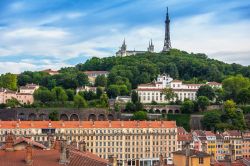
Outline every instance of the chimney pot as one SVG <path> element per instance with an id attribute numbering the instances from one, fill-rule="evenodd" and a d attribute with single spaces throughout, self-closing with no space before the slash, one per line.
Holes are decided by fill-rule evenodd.
<path id="1" fill-rule="evenodd" d="M 32 158 L 33 154 L 32 149 L 32 145 L 30 144 L 28 144 L 26 148 L 26 155 L 25 162 L 26 160 L 26 165 L 33 165 L 33 161 Z"/>

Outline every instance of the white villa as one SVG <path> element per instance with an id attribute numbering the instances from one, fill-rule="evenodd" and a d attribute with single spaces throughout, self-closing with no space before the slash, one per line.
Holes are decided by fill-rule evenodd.
<path id="1" fill-rule="evenodd" d="M 215 82 L 208 82 L 205 84 L 184 84 L 182 81 L 178 80 L 174 80 L 167 74 L 162 74 L 157 77 L 157 80 L 155 80 L 151 83 L 145 84 L 140 84 L 136 90 L 137 91 L 139 96 L 142 103 L 150 103 L 154 101 L 158 103 L 164 103 L 169 102 L 165 100 L 165 95 L 162 94 L 163 89 L 166 88 L 171 88 L 175 92 L 177 96 L 174 100 L 174 101 L 179 100 L 184 101 L 186 98 L 191 100 L 195 100 L 196 98 L 196 93 L 200 86 L 207 85 L 208 85 L 214 88 L 220 88 L 223 86 L 219 83 Z"/>

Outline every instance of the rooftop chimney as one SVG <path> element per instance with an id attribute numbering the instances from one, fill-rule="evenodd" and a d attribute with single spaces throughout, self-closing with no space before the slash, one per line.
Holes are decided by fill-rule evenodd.
<path id="1" fill-rule="evenodd" d="M 61 149 L 61 144 L 59 140 L 58 139 L 57 137 L 54 143 L 54 149 L 60 151 Z"/>
<path id="2" fill-rule="evenodd" d="M 26 165 L 33 165 L 33 164 L 32 155 L 33 157 L 32 149 L 32 145 L 30 144 L 28 144 L 26 148 L 26 155 L 25 159 Z"/>
<path id="3" fill-rule="evenodd" d="M 77 144 L 76 140 L 73 140 L 71 143 L 71 145 L 75 148 L 77 148 Z"/>
<path id="4" fill-rule="evenodd" d="M 86 142 L 84 141 L 80 141 L 79 144 L 79 150 L 82 152 L 86 152 Z"/>
<path id="5" fill-rule="evenodd" d="M 189 166 L 189 162 L 190 152 L 190 143 L 191 142 L 187 141 L 185 143 L 186 148 L 185 146 L 186 153 L 185 151 L 186 155 L 185 153 L 186 159 L 186 166 Z"/>
<path id="6" fill-rule="evenodd" d="M 13 144 L 14 146 L 14 135 L 12 133 L 8 133 L 6 137 L 6 141 L 5 148 L 6 151 L 14 151 Z"/>
<path id="7" fill-rule="evenodd" d="M 60 155 L 60 159 L 59 163 L 62 164 L 67 164 L 68 163 L 67 156 L 67 150 L 66 145 L 67 147 L 66 142 L 66 140 L 61 140 L 61 148 Z"/>

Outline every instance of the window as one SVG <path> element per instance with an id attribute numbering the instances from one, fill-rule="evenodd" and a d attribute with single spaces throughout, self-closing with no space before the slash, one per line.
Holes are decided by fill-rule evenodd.
<path id="1" fill-rule="evenodd" d="M 204 162 L 204 158 L 200 157 L 202 158 L 199 158 L 199 164 L 203 164 Z"/>

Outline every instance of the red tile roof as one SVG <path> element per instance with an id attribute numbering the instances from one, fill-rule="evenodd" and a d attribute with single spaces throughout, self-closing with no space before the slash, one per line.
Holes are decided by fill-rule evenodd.
<path id="1" fill-rule="evenodd" d="M 37 150 L 33 149 L 33 166 L 60 166 L 59 161 L 58 163 L 60 154 L 57 150 Z M 0 151 L 0 166 L 26 166 L 25 160 L 26 150 L 22 150 L 18 151 L 8 152 L 4 151 Z"/>
<path id="2" fill-rule="evenodd" d="M 69 159 L 70 161 L 68 165 L 69 166 L 106 166 L 110 163 L 107 160 L 103 159 L 96 155 L 92 153 L 87 151 L 85 152 L 78 151 L 76 150 L 72 150 L 74 151 L 70 151 L 70 159 Z"/>
<path id="3" fill-rule="evenodd" d="M 186 134 L 187 133 L 185 129 L 182 127 L 178 127 L 177 129 L 177 133 L 180 134 Z"/>
<path id="4" fill-rule="evenodd" d="M 0 121 L 0 128 L 14 129 L 15 128 L 65 128 L 176 128 L 176 122 L 174 121 Z"/>
<path id="5" fill-rule="evenodd" d="M 192 135 L 190 134 L 179 134 L 181 135 L 177 135 L 177 140 L 180 141 L 192 141 Z"/>

